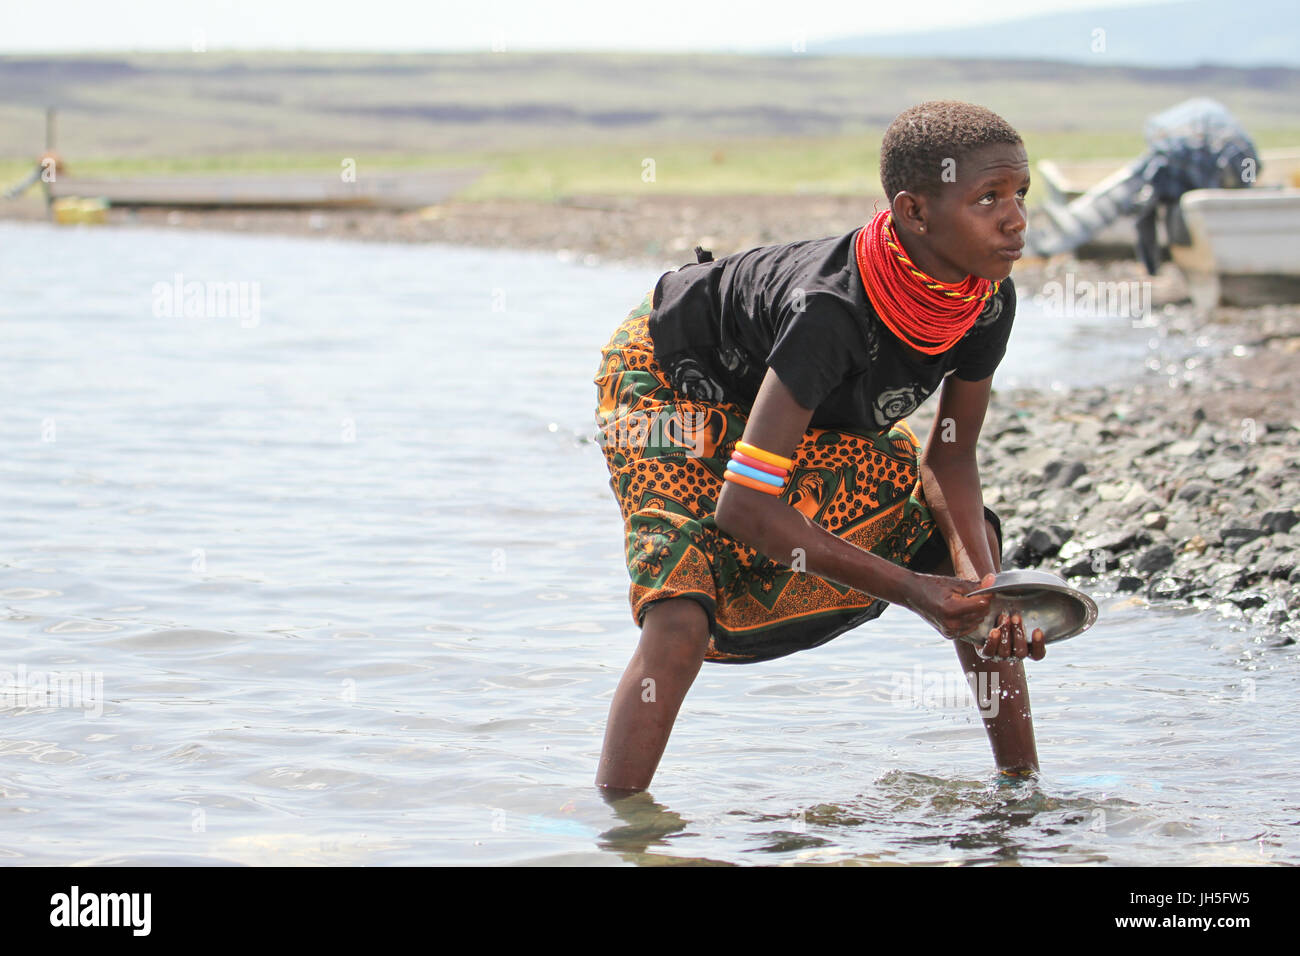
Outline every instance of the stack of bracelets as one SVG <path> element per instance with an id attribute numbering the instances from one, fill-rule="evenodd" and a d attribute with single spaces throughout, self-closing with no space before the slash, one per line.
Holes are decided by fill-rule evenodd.
<path id="1" fill-rule="evenodd" d="M 774 496 L 781 496 L 794 461 L 763 450 L 743 441 L 738 441 L 724 473 L 725 479 Z"/>

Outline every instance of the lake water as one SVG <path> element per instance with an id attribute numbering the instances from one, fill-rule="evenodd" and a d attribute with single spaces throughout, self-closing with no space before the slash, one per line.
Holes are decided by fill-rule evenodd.
<path id="1" fill-rule="evenodd" d="M 973 705 L 961 697 L 953 651 L 917 617 L 899 608 L 819 649 L 757 666 L 706 665 L 686 702 L 651 792 L 610 806 L 592 786 L 611 694 L 638 636 L 627 607 L 621 521 L 592 432 L 598 350 L 659 271 L 559 261 L 554 255 L 126 229 L 72 230 L 0 223 L 0 442 L 0 859 L 10 863 L 617 864 L 705 860 L 744 864 L 815 862 L 1208 864 L 1300 862 L 1300 771 L 1292 732 L 1300 718 L 1296 647 L 1203 611 L 1150 609 L 1134 597 L 1097 593 L 1102 618 L 1084 638 L 1051 648 L 1029 676 L 1043 773 L 1038 783 L 998 783 Z M 1035 317 L 1024 308 L 999 383 L 1080 382 L 1086 368 L 1141 369 L 1152 328 Z M 186 314 L 187 285 L 234 283 L 224 314 Z"/>

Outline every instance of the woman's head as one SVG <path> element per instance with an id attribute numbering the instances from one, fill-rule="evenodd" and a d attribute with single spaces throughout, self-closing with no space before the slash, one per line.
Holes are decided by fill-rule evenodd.
<path id="1" fill-rule="evenodd" d="M 958 101 L 931 101 L 909 108 L 893 120 L 882 141 L 880 177 L 893 212 L 895 228 L 906 250 L 921 269 L 943 282 L 959 282 L 971 274 L 994 280 L 1005 279 L 1019 253 L 1026 224 L 1024 198 L 1029 185 L 1028 161 L 1021 136 L 1005 120 L 986 108 Z"/>

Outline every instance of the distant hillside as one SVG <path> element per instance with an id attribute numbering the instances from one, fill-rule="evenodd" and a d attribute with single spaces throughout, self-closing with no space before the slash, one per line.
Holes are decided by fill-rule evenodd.
<path id="1" fill-rule="evenodd" d="M 213 157 L 221 155 L 335 156 L 524 151 L 561 146 L 625 144 L 638 157 L 653 156 L 667 144 L 764 137 L 789 139 L 862 136 L 873 150 L 881 131 L 900 110 L 923 99 L 960 98 L 987 105 L 1026 131 L 1075 135 L 1070 155 L 1124 156 L 1138 147 L 1145 117 L 1193 95 L 1219 99 L 1252 131 L 1291 144 L 1300 138 L 1300 69 L 1219 67 L 1164 69 L 1016 61 L 809 56 L 574 54 L 529 53 L 430 55 L 205 53 L 0 58 L 0 159 L 31 160 L 43 143 L 45 106 L 58 107 L 58 146 L 66 157 Z"/>
<path id="2" fill-rule="evenodd" d="M 1155 67 L 1181 67 L 1216 64 L 1244 67 L 1273 66 L 1300 66 L 1300 4 L 1293 0 L 1247 0 L 1230 4 L 1221 0 L 1188 0 L 1180 2 L 1043 15 L 978 26 L 883 36 L 850 37 L 808 44 L 808 53 L 832 55 L 847 54 L 898 57 L 941 57 L 1056 60 L 1102 65 L 1128 64 Z M 1105 42 L 1103 49 L 1093 50 L 1100 40 Z"/>

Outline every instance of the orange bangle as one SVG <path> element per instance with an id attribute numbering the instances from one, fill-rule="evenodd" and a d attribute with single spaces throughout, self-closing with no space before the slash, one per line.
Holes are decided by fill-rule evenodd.
<path id="1" fill-rule="evenodd" d="M 735 446 L 738 451 L 764 462 L 788 470 L 792 469 L 794 463 L 792 459 L 783 457 L 766 451 L 744 441 L 738 441 Z"/>
<path id="2" fill-rule="evenodd" d="M 723 473 L 725 480 L 734 482 L 757 491 L 776 496 L 783 494 L 784 489 L 763 483 L 756 480 L 732 471 L 727 471 Z"/>

